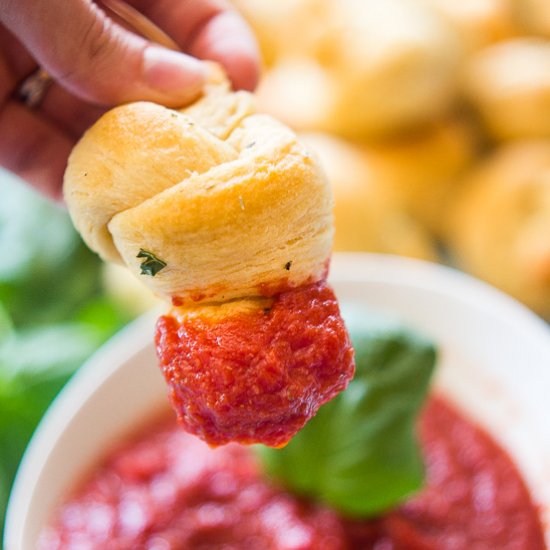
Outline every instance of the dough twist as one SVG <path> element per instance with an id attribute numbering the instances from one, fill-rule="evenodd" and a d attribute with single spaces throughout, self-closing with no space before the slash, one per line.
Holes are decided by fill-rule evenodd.
<path id="1" fill-rule="evenodd" d="M 221 302 L 238 298 L 260 296 L 269 288 L 294 287 L 321 279 L 325 274 L 332 241 L 332 200 L 328 184 L 316 161 L 298 141 L 293 132 L 267 115 L 255 114 L 251 95 L 245 92 L 230 93 L 226 82 L 211 84 L 202 100 L 179 112 L 151 103 L 139 102 L 118 107 L 104 115 L 84 136 L 71 155 L 65 178 L 65 197 L 74 223 L 88 245 L 105 259 L 123 263 L 156 293 L 166 298 L 176 298 L 179 305 L 197 302 Z M 142 275 L 140 250 L 150 253 L 167 265 L 154 276 Z"/>

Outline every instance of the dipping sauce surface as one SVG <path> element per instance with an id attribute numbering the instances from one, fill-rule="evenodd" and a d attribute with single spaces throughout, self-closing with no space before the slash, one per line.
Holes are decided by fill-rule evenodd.
<path id="1" fill-rule="evenodd" d="M 214 307 L 215 314 L 166 315 L 157 322 L 156 342 L 161 368 L 170 389 L 170 400 L 183 427 L 213 446 L 234 442 L 263 444 L 276 447 L 286 444 L 317 411 L 319 407 L 344 390 L 354 374 L 354 352 L 333 291 L 324 281 L 283 291 L 268 301 L 269 305 L 247 310 L 226 310 Z"/>
<path id="2" fill-rule="evenodd" d="M 213 450 L 171 422 L 156 426 L 115 452 L 60 509 L 54 523 L 42 533 L 39 549 L 96 549 L 285 550 L 342 550 L 346 549 L 389 550 L 544 550 L 545 546 L 537 511 L 517 470 L 507 455 L 484 432 L 467 421 L 441 399 L 432 397 L 423 411 L 419 428 L 427 466 L 426 488 L 397 509 L 376 520 L 352 521 L 341 518 L 334 510 L 306 502 L 272 485 L 262 477 L 257 460 L 248 448 L 233 444 Z"/>

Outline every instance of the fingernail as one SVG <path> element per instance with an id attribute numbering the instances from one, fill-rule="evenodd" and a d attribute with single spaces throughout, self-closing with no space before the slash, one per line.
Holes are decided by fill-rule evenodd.
<path id="1" fill-rule="evenodd" d="M 202 62 L 185 54 L 169 50 L 165 48 L 156 46 L 148 46 L 144 53 L 144 79 L 150 87 L 170 97 L 187 99 L 197 95 L 204 85 L 206 76 L 206 71 Z"/>

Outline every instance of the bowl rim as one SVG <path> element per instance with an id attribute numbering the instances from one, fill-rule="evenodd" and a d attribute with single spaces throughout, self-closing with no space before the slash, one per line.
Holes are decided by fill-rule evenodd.
<path id="1" fill-rule="evenodd" d="M 126 344 L 132 333 L 142 333 L 150 328 L 160 313 L 160 309 L 154 308 L 127 325 L 94 353 L 73 376 L 52 403 L 38 425 L 22 457 L 10 494 L 5 516 L 4 548 L 8 550 L 19 549 L 23 535 L 25 520 L 30 503 L 29 495 L 40 477 L 42 457 L 48 456 L 73 416 L 67 411 L 77 411 L 92 394 L 98 391 L 121 366 L 148 347 L 152 342 L 143 340 L 131 348 Z M 486 283 L 454 268 L 435 263 L 392 255 L 367 253 L 336 253 L 333 257 L 329 279 L 341 284 L 367 279 L 371 282 L 391 283 L 431 291 L 436 290 L 460 300 L 469 306 L 503 316 L 519 331 L 530 333 L 550 355 L 550 327 L 542 319 L 511 297 Z"/>

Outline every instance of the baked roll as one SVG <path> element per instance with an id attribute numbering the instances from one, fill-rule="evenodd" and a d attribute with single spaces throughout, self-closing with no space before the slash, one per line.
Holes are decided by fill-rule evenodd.
<path id="1" fill-rule="evenodd" d="M 456 192 L 460 189 L 463 177 L 475 162 L 480 150 L 479 138 L 473 126 L 466 120 L 455 117 L 439 121 L 431 126 L 398 138 L 364 146 L 364 153 L 369 163 L 374 178 L 392 192 L 404 209 L 422 226 L 435 236 L 440 237 L 444 230 L 445 221 Z"/>
<path id="2" fill-rule="evenodd" d="M 388 182 L 373 163 L 367 148 L 356 145 L 329 134 L 309 133 L 300 136 L 305 142 L 317 154 L 331 184 L 334 197 L 334 223 L 335 227 L 334 250 L 341 251 L 366 251 L 380 253 L 398 254 L 432 261 L 437 259 L 436 246 L 430 235 L 406 210 L 398 197 L 393 194 Z"/>
<path id="3" fill-rule="evenodd" d="M 508 39 L 519 34 L 519 29 L 509 0 L 420 0 L 435 9 L 457 32 L 466 53 L 471 53 L 493 43 Z M 519 4 L 527 0 L 516 0 Z"/>
<path id="4" fill-rule="evenodd" d="M 313 54 L 317 42 L 324 32 L 323 22 L 327 20 L 327 13 L 331 8 L 331 0 L 232 0 L 232 3 L 250 24 L 257 38 L 264 63 L 268 67 L 278 63 L 280 59 L 297 54 Z"/>
<path id="5" fill-rule="evenodd" d="M 448 244 L 452 255 L 459 266 L 509 293 L 544 317 L 550 319 L 550 140 L 511 143 L 502 147 L 473 171 L 464 183 L 464 189 L 455 204 L 450 220 Z"/>
<path id="6" fill-rule="evenodd" d="M 525 31 L 530 34 L 538 34 L 546 37 L 550 37 L 550 3 L 546 0 L 508 0 L 515 16 Z"/>
<path id="7" fill-rule="evenodd" d="M 333 292 L 325 283 L 332 241 L 332 200 L 329 186 L 316 161 L 290 130 L 267 115 L 256 114 L 250 94 L 244 92 L 232 93 L 222 77 L 209 85 L 203 98 L 190 107 L 177 111 L 143 101 L 118 107 L 104 115 L 83 137 L 71 153 L 63 187 L 72 220 L 89 246 L 107 260 L 122 263 L 155 293 L 172 303 L 172 311 L 158 322 L 156 342 L 162 370 L 171 388 L 171 399 L 185 428 L 214 445 L 236 440 L 246 443 L 262 442 L 276 446 L 286 443 L 316 411 L 318 407 L 344 388 L 353 373 L 353 353 Z"/>
<path id="8" fill-rule="evenodd" d="M 480 114 L 488 130 L 493 137 L 500 140 L 550 137 L 550 42 L 541 38 L 523 38 L 497 44 L 481 51 L 470 60 L 466 66 L 464 85 L 466 95 Z"/>
<path id="9" fill-rule="evenodd" d="M 302 22 L 305 30 L 311 25 L 320 30 L 313 42 L 297 51 L 280 57 L 266 74 L 258 89 L 259 106 L 296 129 L 328 132 L 355 139 L 386 137 L 431 121 L 448 111 L 455 97 L 457 68 L 461 58 L 459 41 L 452 29 L 431 9 L 411 0 L 326 0 L 324 10 L 318 18 Z"/>

